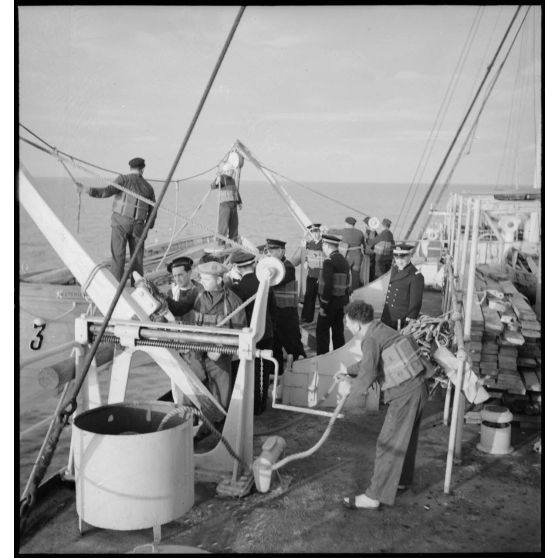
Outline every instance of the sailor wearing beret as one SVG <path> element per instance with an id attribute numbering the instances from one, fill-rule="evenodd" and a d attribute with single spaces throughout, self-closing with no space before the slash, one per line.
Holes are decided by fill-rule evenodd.
<path id="1" fill-rule="evenodd" d="M 191 300 L 192 304 L 201 286 L 191 279 L 193 262 L 191 258 L 184 256 L 176 258 L 167 265 L 168 272 L 171 273 L 174 283 L 167 295 L 176 301 L 182 301 Z M 178 322 L 191 325 L 195 323 L 194 313 L 191 311 L 184 315 L 176 318 Z"/>
<path id="2" fill-rule="evenodd" d="M 406 326 L 408 319 L 417 319 L 422 305 L 424 285 L 424 277 L 411 262 L 411 255 L 414 249 L 413 245 L 400 243 L 393 249 L 394 260 L 382 315 L 381 321 L 394 329 L 398 330 Z"/>
<path id="3" fill-rule="evenodd" d="M 274 335 L 274 356 L 279 362 L 279 375 L 283 374 L 284 367 L 283 358 L 283 350 L 295 360 L 302 356 L 306 359 L 306 354 L 302 343 L 298 312 L 298 288 L 296 278 L 295 269 L 291 261 L 285 258 L 285 250 L 286 242 L 276 239 L 266 239 L 266 251 L 269 255 L 278 259 L 282 262 L 285 268 L 285 275 L 280 283 L 272 287 L 275 301 L 275 306 L 272 318 Z"/>
<path id="4" fill-rule="evenodd" d="M 223 285 L 223 276 L 227 271 L 226 266 L 218 262 L 211 261 L 197 265 L 201 287 L 194 298 L 189 298 L 183 301 L 176 301 L 169 297 L 166 299 L 170 310 L 174 316 L 181 316 L 193 310 L 195 324 L 203 326 L 216 326 L 227 316 L 240 306 L 242 302 L 236 294 Z M 215 352 L 207 352 L 197 351 L 192 353 L 195 361 L 191 367 L 201 380 L 207 383 L 211 392 L 223 407 L 227 410 L 232 392 L 231 373 L 231 356 Z M 245 312 L 239 312 L 220 327 L 241 329 L 247 325 Z"/>
<path id="5" fill-rule="evenodd" d="M 330 330 L 334 350 L 345 344 L 344 335 L 343 312 L 344 306 L 349 302 L 350 274 L 350 267 L 347 261 L 339 252 L 340 237 L 335 235 L 322 234 L 323 250 L 325 257 L 318 281 L 318 291 L 320 307 L 316 328 L 317 355 L 329 352 L 330 340 Z"/>
<path id="6" fill-rule="evenodd" d="M 350 216 L 345 219 L 345 223 L 348 225 L 342 230 L 341 241 L 347 245 L 345 257 L 351 269 L 351 290 L 357 289 L 360 285 L 360 269 L 362 264 L 364 244 L 364 235 L 361 230 L 355 228 L 356 220 L 354 217 Z M 343 253 L 343 252 L 340 248 L 340 252 Z"/>
<path id="7" fill-rule="evenodd" d="M 236 276 L 240 277 L 239 281 L 233 284 L 231 290 L 244 302 L 255 294 L 259 286 L 259 281 L 255 273 L 256 261 L 255 255 L 240 249 L 231 256 L 230 261 Z M 256 358 L 254 365 L 254 414 L 259 415 L 266 409 L 270 375 L 274 368 L 272 363 L 268 360 Z M 273 349 L 273 333 L 271 317 L 274 301 L 273 293 L 270 289 L 266 308 L 265 327 L 263 336 L 256 344 L 256 349 Z M 246 306 L 245 312 L 248 325 L 250 324 L 254 307 L 254 301 Z M 235 362 L 233 362 L 233 378 L 234 374 Z"/>
<path id="8" fill-rule="evenodd" d="M 114 196 L 111 221 L 111 272 L 119 282 L 123 276 L 126 256 L 126 246 L 129 245 L 130 255 L 134 253 L 138 241 L 141 236 L 155 204 L 155 196 L 153 188 L 143 177 L 143 173 L 145 166 L 145 160 L 139 157 L 129 160 L 130 173 L 121 175 L 114 180 L 113 184 L 120 186 L 122 190 L 112 185 L 102 188 L 90 188 L 86 190 L 89 196 L 96 198 L 105 198 Z M 144 250 L 143 245 L 132 269 L 143 276 L 143 256 Z M 150 201 L 152 205 L 142 200 L 135 196 L 140 196 Z M 134 274 L 130 274 L 131 283 L 134 287 Z M 78 183 L 79 192 L 84 188 Z M 124 192 L 128 190 L 131 194 Z M 154 220 L 151 227 L 153 228 Z"/>

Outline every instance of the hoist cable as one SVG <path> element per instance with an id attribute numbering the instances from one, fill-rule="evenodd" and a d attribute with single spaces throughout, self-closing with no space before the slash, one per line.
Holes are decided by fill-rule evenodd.
<path id="1" fill-rule="evenodd" d="M 154 209 L 150 214 L 130 261 L 129 267 L 125 270 L 101 325 L 99 334 L 92 346 L 85 356 L 83 366 L 78 378 L 76 373 L 75 385 L 68 403 L 54 418 L 49 429 L 48 441 L 45 438 L 44 450 L 39 457 L 40 465 L 30 481 L 31 491 L 20 507 L 20 529 L 24 526 L 33 502 L 37 488 L 50 464 L 60 436 L 71 415 L 75 412 L 77 405 L 76 398 L 84 381 L 112 314 L 143 246 L 149 230 L 155 219 L 156 213 L 163 199 L 170 182 L 203 108 L 219 69 L 241 19 L 246 6 L 241 6 L 214 68 L 188 129 L 179 149 L 164 185 L 158 201 Z"/>

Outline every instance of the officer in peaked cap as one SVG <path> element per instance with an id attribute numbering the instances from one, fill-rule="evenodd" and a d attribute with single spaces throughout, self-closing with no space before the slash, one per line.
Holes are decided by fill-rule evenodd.
<path id="1" fill-rule="evenodd" d="M 201 286 L 191 279 L 191 274 L 193 263 L 191 258 L 184 256 L 175 259 L 167 265 L 168 272 L 172 274 L 174 284 L 166 295 L 177 301 L 188 301 L 192 302 Z M 190 325 L 194 323 L 194 313 L 191 311 L 181 316 L 175 316 L 178 322 Z"/>
<path id="2" fill-rule="evenodd" d="M 372 242 L 378 234 L 375 229 L 370 226 L 371 217 L 369 215 L 363 219 L 365 225 L 364 242 L 364 253 L 369 256 L 369 277 L 368 279 L 371 283 L 375 278 L 375 255 L 373 247 Z"/>
<path id="3" fill-rule="evenodd" d="M 417 319 L 422 305 L 424 285 L 424 277 L 411 262 L 411 255 L 415 247 L 410 244 L 401 243 L 396 245 L 393 251 L 394 259 L 394 264 L 391 270 L 390 281 L 382 314 L 381 321 L 394 329 L 398 330 L 406 326 L 409 319 Z"/>
<path id="4" fill-rule="evenodd" d="M 329 352 L 330 340 L 330 332 L 334 350 L 345 344 L 344 334 L 343 313 L 344 306 L 349 300 L 350 276 L 350 268 L 349 264 L 339 251 L 340 237 L 332 234 L 322 234 L 323 245 L 322 249 L 325 256 L 318 280 L 318 292 L 320 308 L 316 326 L 316 333 L 317 355 Z"/>
<path id="5" fill-rule="evenodd" d="M 284 367 L 283 358 L 283 349 L 295 360 L 306 355 L 302 342 L 300 328 L 298 310 L 298 286 L 294 264 L 285 257 L 285 250 L 286 242 L 278 239 L 266 239 L 266 250 L 268 254 L 282 262 L 285 268 L 285 274 L 281 282 L 270 289 L 274 293 L 275 305 L 272 318 L 274 334 L 274 357 L 279 361 L 279 375 L 283 374 Z"/>
<path id="6" fill-rule="evenodd" d="M 356 289 L 361 285 L 360 276 L 360 271 L 362 263 L 364 248 L 364 233 L 359 229 L 355 228 L 356 220 L 354 217 L 346 217 L 345 222 L 350 226 L 343 228 L 341 240 L 347 245 L 346 252 L 344 254 L 342 249 L 340 251 L 345 257 L 351 269 L 351 291 Z"/>
<path id="7" fill-rule="evenodd" d="M 105 198 L 114 196 L 111 220 L 111 272 L 119 282 L 124 274 L 127 244 L 131 255 L 135 252 L 136 247 L 155 204 L 155 196 L 153 188 L 143 177 L 145 163 L 144 159 L 137 157 L 129 161 L 130 173 L 118 176 L 111 185 L 103 188 L 90 188 L 86 190 L 89 196 L 96 198 Z M 144 249 L 142 245 L 132 269 L 143 276 L 143 257 Z M 79 192 L 83 191 L 84 186 L 78 183 L 77 187 Z M 130 276 L 132 286 L 134 286 L 133 272 Z M 154 226 L 154 220 L 149 228 Z"/>
<path id="8" fill-rule="evenodd" d="M 230 261 L 238 273 L 239 280 L 232 285 L 231 290 L 244 302 L 257 293 L 259 285 L 259 281 L 255 273 L 256 255 L 241 250 L 232 255 Z M 256 358 L 254 366 L 254 414 L 259 415 L 266 409 L 270 375 L 273 373 L 273 364 L 268 360 Z M 273 330 L 271 317 L 273 309 L 274 299 L 271 289 L 268 294 L 265 319 L 265 327 L 263 336 L 256 344 L 256 349 L 264 349 L 273 350 Z M 250 302 L 245 309 L 247 323 L 250 324 L 254 308 L 254 302 Z M 233 379 L 236 375 L 239 361 L 232 361 Z"/>
<path id="9" fill-rule="evenodd" d="M 383 275 L 390 270 L 392 264 L 393 250 L 395 243 L 392 232 L 389 230 L 391 225 L 391 220 L 384 218 L 381 222 L 381 229 L 382 229 L 378 235 L 368 241 L 368 248 L 374 252 L 375 256 L 375 277 L 376 279 Z"/>

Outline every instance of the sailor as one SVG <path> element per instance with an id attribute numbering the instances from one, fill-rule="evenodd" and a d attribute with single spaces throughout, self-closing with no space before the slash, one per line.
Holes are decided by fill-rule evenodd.
<path id="1" fill-rule="evenodd" d="M 201 286 L 196 282 L 191 279 L 193 262 L 192 258 L 186 257 L 178 257 L 167 265 L 168 272 L 172 274 L 174 283 L 169 291 L 167 295 L 177 301 L 191 300 L 193 302 Z M 176 318 L 177 322 L 190 325 L 195 323 L 193 310 L 184 315 Z"/>
<path id="2" fill-rule="evenodd" d="M 347 261 L 340 253 L 338 249 L 341 241 L 340 237 L 328 234 L 323 234 L 322 239 L 325 258 L 318 282 L 318 289 L 320 308 L 316 326 L 316 333 L 317 355 L 329 352 L 330 340 L 330 330 L 334 350 L 345 344 L 343 318 L 343 308 L 349 302 L 350 267 Z"/>
<path id="3" fill-rule="evenodd" d="M 375 277 L 378 278 L 390 270 L 392 263 L 393 248 L 395 244 L 392 232 L 389 230 L 392 222 L 385 217 L 381 222 L 382 229 L 376 237 L 370 240 L 369 245 L 373 250 L 375 254 Z"/>
<path id="4" fill-rule="evenodd" d="M 321 228 L 321 223 L 315 223 L 307 226 L 311 238 L 305 242 L 305 260 L 307 264 L 306 286 L 301 318 L 301 323 L 312 323 L 314 319 L 315 308 L 318 289 L 318 279 L 323 262 L 324 256 L 322 251 Z M 301 263 L 301 256 L 302 250 L 299 248 L 291 260 L 295 267 Z"/>
<path id="5" fill-rule="evenodd" d="M 111 221 L 111 253 L 112 257 L 111 272 L 119 282 L 123 276 L 126 256 L 126 245 L 128 244 L 131 256 L 134 252 L 137 244 L 143 232 L 146 223 L 154 207 L 133 195 L 126 193 L 112 185 L 102 188 L 87 188 L 88 195 L 95 198 L 104 198 L 114 196 Z M 155 196 L 153 188 L 143 177 L 145 165 L 145 160 L 141 158 L 134 158 L 129 161 L 130 172 L 124 175 L 120 175 L 115 179 L 114 183 L 131 192 L 155 203 Z M 143 276 L 143 262 L 144 246 L 142 246 L 132 270 Z M 133 273 L 130 277 L 132 286 L 134 286 Z M 79 183 L 77 187 L 81 190 L 83 186 Z M 154 220 L 150 228 L 154 226 Z"/>
<path id="6" fill-rule="evenodd" d="M 255 272 L 256 258 L 253 254 L 240 250 L 232 255 L 230 261 L 234 271 L 233 275 L 241 277 L 239 281 L 233 284 L 232 291 L 244 302 L 258 292 L 259 282 Z M 272 362 L 264 359 L 256 358 L 254 364 L 254 414 L 258 415 L 264 412 L 266 408 L 270 376 L 274 369 Z M 270 289 L 267 302 L 265 321 L 265 330 L 263 336 L 256 344 L 256 349 L 273 349 L 273 333 L 271 317 L 274 300 L 272 291 Z M 251 322 L 254 305 L 254 301 L 246 306 L 245 312 L 248 326 Z M 233 371 L 236 366 L 233 361 Z"/>
<path id="7" fill-rule="evenodd" d="M 237 209 L 242 209 L 242 203 L 241 196 L 234 178 L 235 168 L 231 163 L 227 161 L 221 165 L 218 175 L 211 184 L 211 189 L 219 189 L 219 201 L 220 199 L 218 222 L 218 233 L 222 236 L 227 237 L 234 241 L 238 241 L 238 214 Z M 217 242 L 222 245 L 226 242 L 220 237 Z"/>
<path id="8" fill-rule="evenodd" d="M 169 297 L 166 298 L 170 311 L 176 316 L 182 316 L 193 309 L 195 325 L 215 327 L 227 316 L 240 306 L 242 302 L 238 296 L 223 285 L 223 276 L 227 269 L 223 264 L 213 261 L 197 265 L 201 287 L 193 300 L 176 301 Z M 194 362 L 189 363 L 198 377 L 209 385 L 209 389 L 222 406 L 227 409 L 232 392 L 231 375 L 231 356 L 215 352 L 208 352 L 196 351 L 192 352 Z M 222 327 L 240 329 L 246 326 L 246 316 L 244 312 L 239 312 L 226 322 Z"/>
<path id="9" fill-rule="evenodd" d="M 374 320 L 374 311 L 372 306 L 362 301 L 354 301 L 347 306 L 345 320 L 348 328 L 361 342 L 362 360 L 337 373 L 336 377 L 340 382 L 338 389 L 339 397 L 351 392 L 358 394 L 368 389 L 374 382 L 378 382 L 388 407 L 382 428 L 377 440 L 373 475 L 369 486 L 364 493 L 344 498 L 343 505 L 353 509 L 378 509 L 381 504 L 393 505 L 397 492 L 412 484 L 422 410 L 427 398 L 425 383 L 425 369 L 413 339 L 399 334 L 378 320 Z"/>
<path id="10" fill-rule="evenodd" d="M 344 219 L 348 226 L 344 228 L 342 232 L 341 241 L 347 245 L 346 259 L 349 264 L 351 271 L 351 291 L 357 289 L 360 285 L 360 270 L 363 257 L 364 239 L 364 235 L 362 231 L 355 228 L 356 220 L 354 217 L 350 216 Z"/>
<path id="11" fill-rule="evenodd" d="M 285 268 L 285 275 L 281 282 L 272 288 L 275 301 L 275 307 L 273 316 L 274 346 L 274 357 L 279 361 L 279 374 L 283 375 L 283 348 L 293 360 L 298 360 L 301 356 L 307 358 L 302 342 L 298 314 L 298 292 L 294 266 L 285 256 L 285 250 L 286 242 L 275 239 L 266 239 L 266 253 L 282 262 Z"/>
<path id="12" fill-rule="evenodd" d="M 422 304 L 424 285 L 424 277 L 411 262 L 411 254 L 414 249 L 414 245 L 399 243 L 394 250 L 394 265 L 391 270 L 390 280 L 382 313 L 381 321 L 392 328 L 398 330 L 406 326 L 409 319 L 416 319 L 420 311 Z"/>
<path id="13" fill-rule="evenodd" d="M 375 229 L 371 227 L 370 222 L 371 217 L 368 216 L 363 219 L 365 226 L 365 232 L 364 237 L 365 241 L 364 248 L 364 253 L 369 256 L 369 282 L 372 282 L 375 278 L 375 254 L 372 242 L 376 237 L 378 233 Z"/>

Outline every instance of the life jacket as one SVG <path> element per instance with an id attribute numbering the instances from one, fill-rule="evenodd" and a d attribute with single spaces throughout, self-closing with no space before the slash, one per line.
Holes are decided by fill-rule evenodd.
<path id="1" fill-rule="evenodd" d="M 323 265 L 324 255 L 322 251 L 320 250 L 311 249 L 307 248 L 306 253 L 306 257 L 309 267 L 313 269 L 321 269 Z"/>
<path id="2" fill-rule="evenodd" d="M 332 296 L 336 296 L 338 297 L 345 296 L 348 288 L 350 284 L 350 279 L 348 274 L 344 272 L 338 273 L 333 273 L 333 281 Z M 323 278 L 323 274 L 320 274 L 318 281 L 318 294 L 322 297 L 325 284 Z"/>
<path id="3" fill-rule="evenodd" d="M 384 374 L 384 381 L 380 389 L 385 390 L 396 386 L 416 376 L 425 369 L 419 354 L 419 348 L 416 342 L 412 336 L 404 336 L 398 335 L 393 343 L 389 344 L 381 353 L 381 362 Z"/>
<path id="4" fill-rule="evenodd" d="M 121 192 L 114 197 L 112 209 L 113 212 L 130 218 L 136 221 L 144 222 L 148 218 L 150 207 L 147 203 L 125 192 Z M 124 182 L 123 187 L 131 189 L 132 182 L 128 176 L 124 176 Z"/>
<path id="5" fill-rule="evenodd" d="M 227 299 L 227 292 L 225 291 L 223 299 L 223 303 L 221 307 L 221 311 L 216 313 L 210 313 L 201 308 L 200 300 L 203 298 L 204 290 L 198 294 L 194 303 L 194 315 L 195 325 L 202 326 L 215 326 L 226 316 L 231 312 L 228 310 L 229 305 Z M 231 321 L 227 322 L 226 327 L 231 327 Z"/>
<path id="6" fill-rule="evenodd" d="M 220 178 L 220 190 L 219 199 L 220 203 L 233 202 L 240 203 L 240 198 L 237 186 L 233 178 L 223 175 Z"/>
<path id="7" fill-rule="evenodd" d="M 290 282 L 273 287 L 273 292 L 274 294 L 276 307 L 281 308 L 298 308 L 298 283 L 295 279 Z"/>

